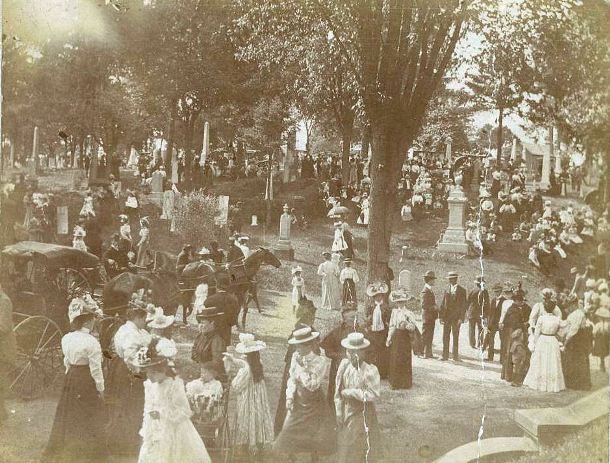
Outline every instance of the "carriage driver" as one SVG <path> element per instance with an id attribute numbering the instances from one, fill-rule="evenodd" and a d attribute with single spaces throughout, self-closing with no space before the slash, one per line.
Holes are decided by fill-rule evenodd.
<path id="1" fill-rule="evenodd" d="M 116 233 L 112 235 L 110 246 L 104 254 L 103 259 L 104 265 L 109 278 L 112 278 L 121 273 L 128 271 L 130 267 L 128 253 L 121 246 L 121 239 L 120 234 Z"/>
<path id="2" fill-rule="evenodd" d="M 181 280 L 183 271 L 186 266 L 193 260 L 192 251 L 192 245 L 188 244 L 184 244 L 180 253 L 178 254 L 176 264 L 176 275 L 179 280 Z"/>

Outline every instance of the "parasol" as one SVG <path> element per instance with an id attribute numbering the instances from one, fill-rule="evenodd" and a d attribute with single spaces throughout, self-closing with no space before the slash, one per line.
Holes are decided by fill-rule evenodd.
<path id="1" fill-rule="evenodd" d="M 348 214 L 350 211 L 347 207 L 343 206 L 335 206 L 327 213 L 327 217 L 332 217 L 334 216 Z"/>

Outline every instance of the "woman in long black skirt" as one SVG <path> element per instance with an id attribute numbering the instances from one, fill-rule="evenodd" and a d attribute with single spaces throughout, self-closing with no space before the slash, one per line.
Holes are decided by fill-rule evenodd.
<path id="1" fill-rule="evenodd" d="M 565 383 L 567 388 L 575 390 L 587 390 L 591 389 L 590 365 L 589 358 L 592 348 L 592 329 L 587 320 L 583 309 L 579 308 L 575 308 L 566 319 L 568 325 L 567 330 L 562 359 Z"/>
<path id="2" fill-rule="evenodd" d="M 73 330 L 62 338 L 62 349 L 64 356 L 64 363 L 67 369 L 62 393 L 57 408 L 49 440 L 41 460 L 46 463 L 55 462 L 99 462 L 106 461 L 103 433 L 104 413 L 103 405 L 104 381 L 102 370 L 102 351 L 99 342 L 90 333 L 94 325 L 97 307 L 79 298 L 79 302 L 71 302 L 69 310 L 69 317 Z"/>
<path id="3" fill-rule="evenodd" d="M 390 349 L 389 380 L 392 389 L 409 389 L 412 385 L 412 352 L 411 333 L 415 331 L 414 315 L 406 306 L 409 296 L 405 290 L 401 289 L 393 290 L 390 296 L 391 302 L 398 305 L 392 311 L 389 324 L 389 329 L 386 344 Z"/>

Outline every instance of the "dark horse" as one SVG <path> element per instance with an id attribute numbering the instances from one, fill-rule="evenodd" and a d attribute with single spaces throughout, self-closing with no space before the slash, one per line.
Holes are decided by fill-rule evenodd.
<path id="1" fill-rule="evenodd" d="M 181 292 L 174 272 L 168 272 L 167 270 L 154 268 L 153 270 L 148 270 L 137 273 L 125 272 L 114 277 L 104 285 L 103 294 L 104 311 L 105 317 L 102 321 L 99 328 L 100 334 L 100 341 L 103 350 L 108 356 L 112 339 L 116 331 L 125 320 L 125 314 L 133 293 L 142 289 L 150 294 L 151 303 L 163 307 L 166 314 L 174 314 L 181 302 Z"/>
<path id="2" fill-rule="evenodd" d="M 230 283 L 228 290 L 236 296 L 242 309 L 241 323 L 243 328 L 245 326 L 248 309 L 246 302 L 246 296 L 249 292 L 254 295 L 256 294 L 256 282 L 255 277 L 260 268 L 264 264 L 271 265 L 276 268 L 281 267 L 281 262 L 272 252 L 265 248 L 259 247 L 246 258 L 242 258 L 226 264 L 212 264 L 200 261 L 192 262 L 185 267 L 182 275 L 185 285 L 192 286 L 194 290 L 199 281 L 208 284 L 208 294 L 213 294 L 216 289 L 216 282 L 219 277 L 226 276 Z"/>

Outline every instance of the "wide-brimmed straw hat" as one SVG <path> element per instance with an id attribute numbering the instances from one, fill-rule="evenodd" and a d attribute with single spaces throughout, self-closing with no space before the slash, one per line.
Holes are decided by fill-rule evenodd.
<path id="1" fill-rule="evenodd" d="M 374 297 L 375 295 L 382 294 L 386 294 L 389 290 L 388 285 L 384 282 L 376 282 L 369 284 L 366 290 L 366 294 L 370 297 Z"/>
<path id="2" fill-rule="evenodd" d="M 296 266 L 291 269 L 291 272 L 293 275 L 297 273 L 297 272 L 301 272 L 304 270 L 300 267 L 302 266 Z"/>
<path id="3" fill-rule="evenodd" d="M 175 320 L 175 316 L 171 315 L 164 315 L 164 311 L 162 307 L 155 307 L 152 317 L 151 321 L 148 322 L 148 327 L 154 329 L 165 329 L 173 324 Z"/>
<path id="4" fill-rule="evenodd" d="M 72 323 L 78 318 L 85 315 L 92 315 L 95 317 L 99 317 L 103 316 L 102 311 L 96 301 L 92 298 L 90 294 L 86 293 L 78 297 L 73 298 L 70 303 L 68 309 L 68 315 L 70 323 Z"/>
<path id="5" fill-rule="evenodd" d="M 120 214 L 118 218 L 119 218 L 120 221 L 128 221 L 129 219 L 127 215 L 125 214 Z"/>
<path id="6" fill-rule="evenodd" d="M 451 271 L 447 273 L 447 279 L 456 278 L 460 277 L 459 276 L 458 273 L 454 271 Z"/>
<path id="7" fill-rule="evenodd" d="M 258 340 L 256 340 L 254 335 L 249 333 L 239 333 L 239 342 L 236 347 L 235 351 L 240 354 L 245 354 L 260 351 L 266 348 L 265 342 Z"/>
<path id="8" fill-rule="evenodd" d="M 320 334 L 319 332 L 313 331 L 311 327 L 308 326 L 294 331 L 291 338 L 288 340 L 288 344 L 294 345 L 297 344 L 302 344 L 314 340 L 318 338 Z"/>
<path id="9" fill-rule="evenodd" d="M 549 288 L 544 288 L 543 290 L 542 288 L 541 294 L 545 300 L 555 300 L 556 298 L 556 296 L 555 291 Z"/>
<path id="10" fill-rule="evenodd" d="M 344 338 L 341 342 L 342 347 L 349 350 L 360 350 L 368 348 L 370 345 L 370 341 L 367 340 L 362 333 L 357 332 L 353 332 L 348 334 L 346 338 Z"/>
<path id="11" fill-rule="evenodd" d="M 171 365 L 173 364 L 173 360 L 177 354 L 177 347 L 174 341 L 166 338 L 152 337 L 150 343 L 146 346 L 141 347 L 137 352 L 132 363 L 137 367 L 142 368 L 146 368 L 162 364 Z"/>
<path id="12" fill-rule="evenodd" d="M 397 288 L 390 293 L 390 300 L 392 303 L 403 302 L 407 302 L 410 298 L 410 296 L 406 289 L 402 288 Z"/>
<path id="13" fill-rule="evenodd" d="M 610 311 L 609 309 L 605 307 L 601 307 L 595 311 L 595 315 L 600 318 L 606 319 L 610 319 Z"/>

